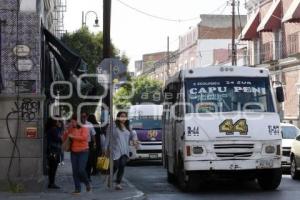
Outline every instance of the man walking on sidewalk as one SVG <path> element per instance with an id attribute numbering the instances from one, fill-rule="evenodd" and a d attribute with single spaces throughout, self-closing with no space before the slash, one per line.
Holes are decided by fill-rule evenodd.
<path id="1" fill-rule="evenodd" d="M 82 112 L 81 115 L 81 121 L 84 127 L 88 129 L 88 136 L 89 152 L 88 159 L 86 167 L 86 171 L 88 176 L 89 181 L 91 181 L 91 172 L 93 164 L 93 158 L 94 152 L 96 149 L 96 142 L 95 138 L 96 132 L 94 128 L 94 125 L 88 121 L 87 122 L 88 116 L 89 115 L 85 112 Z"/>

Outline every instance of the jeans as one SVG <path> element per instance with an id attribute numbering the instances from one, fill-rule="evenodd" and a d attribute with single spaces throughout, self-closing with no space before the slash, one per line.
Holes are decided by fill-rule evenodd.
<path id="1" fill-rule="evenodd" d="M 122 155 L 118 160 L 114 160 L 114 175 L 117 171 L 117 176 L 116 183 L 119 184 L 121 183 L 125 170 L 125 168 L 128 158 L 126 155 Z"/>
<path id="2" fill-rule="evenodd" d="M 90 185 L 85 168 L 87 163 L 88 157 L 88 151 L 83 151 L 85 152 L 72 152 L 71 155 L 71 159 L 73 175 L 73 178 L 75 186 L 75 190 L 80 192 L 81 190 L 81 182 L 82 182 L 87 186 L 89 186 Z"/>
<path id="3" fill-rule="evenodd" d="M 60 157 L 60 162 L 63 162 L 64 160 L 64 151 L 62 151 Z"/>
<path id="4" fill-rule="evenodd" d="M 95 158 L 95 154 L 94 143 L 92 142 L 90 142 L 89 145 L 88 159 L 86 167 L 86 171 L 89 179 L 91 178 L 91 173 L 92 169 L 95 170 L 94 166 L 95 160 L 98 158 Z"/>
<path id="5" fill-rule="evenodd" d="M 58 165 L 59 161 L 59 153 L 50 153 L 48 156 L 48 168 L 49 166 L 48 173 L 49 185 L 54 185 L 55 183 L 55 178 Z"/>

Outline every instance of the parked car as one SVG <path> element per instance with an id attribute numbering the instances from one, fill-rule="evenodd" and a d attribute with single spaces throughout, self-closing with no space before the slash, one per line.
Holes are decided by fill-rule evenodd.
<path id="1" fill-rule="evenodd" d="M 281 123 L 282 142 L 282 166 L 283 170 L 287 170 L 290 169 L 291 163 L 290 157 L 291 149 L 292 144 L 294 140 L 299 133 L 299 129 L 295 126 L 291 124 L 287 123 Z"/>
<path id="2" fill-rule="evenodd" d="M 294 141 L 293 139 L 291 150 L 291 158 L 290 156 L 291 164 L 291 177 L 294 179 L 300 179 L 300 135 L 299 133 Z"/>

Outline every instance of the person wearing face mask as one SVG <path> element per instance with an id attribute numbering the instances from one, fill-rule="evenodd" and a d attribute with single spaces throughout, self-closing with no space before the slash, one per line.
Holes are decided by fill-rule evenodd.
<path id="1" fill-rule="evenodd" d="M 75 187 L 75 191 L 71 194 L 80 194 L 81 190 L 81 181 L 85 184 L 87 192 L 91 191 L 91 186 L 85 169 L 88 159 L 88 149 L 89 151 L 88 142 L 89 135 L 88 130 L 88 128 L 80 126 L 77 120 L 77 116 L 75 115 L 74 114 L 68 128 L 65 132 L 63 136 L 63 141 L 66 141 L 67 138 L 70 138 L 71 142 L 71 156 L 72 170 L 74 183 Z"/>
<path id="2" fill-rule="evenodd" d="M 117 173 L 116 186 L 116 190 L 122 190 L 122 188 L 121 184 L 125 169 L 126 164 L 129 158 L 129 154 L 130 150 L 129 147 L 130 141 L 133 141 L 136 145 L 138 144 L 137 137 L 136 133 L 130 129 L 129 121 L 128 118 L 128 114 L 125 112 L 120 112 L 117 114 L 117 118 L 115 122 L 112 126 L 112 136 L 107 139 L 105 143 L 105 146 L 103 151 L 104 155 L 108 156 L 108 148 L 110 141 L 112 146 L 112 151 L 111 153 L 113 161 L 114 170 L 114 174 Z M 109 131 L 111 127 L 108 127 L 107 131 Z M 107 136 L 109 135 L 108 133 Z"/>

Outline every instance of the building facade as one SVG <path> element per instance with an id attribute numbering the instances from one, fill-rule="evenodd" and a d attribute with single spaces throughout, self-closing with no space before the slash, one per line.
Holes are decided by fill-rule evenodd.
<path id="1" fill-rule="evenodd" d="M 33 190 L 39 190 L 43 189 L 44 183 L 45 150 L 44 139 L 44 85 L 43 81 L 44 51 L 43 33 L 42 28 L 45 27 L 53 32 L 56 36 L 60 37 L 63 32 L 63 13 L 66 7 L 65 1 L 61 0 L 28 0 L 24 1 L 12 0 L 0 0 L 1 39 L 0 44 L 1 49 L 0 60 L 0 104 L 1 108 L 0 119 L 0 189 L 8 190 L 9 186 L 8 182 L 17 183 L 24 191 Z"/>
<path id="2" fill-rule="evenodd" d="M 201 21 L 196 27 L 191 29 L 184 35 L 180 36 L 179 47 L 180 56 L 179 57 L 179 69 L 188 69 L 196 67 L 201 67 L 210 66 L 216 64 L 220 64 L 228 61 L 231 57 L 232 24 L 232 15 L 208 15 L 204 14 L 200 15 Z M 240 35 L 241 29 L 245 25 L 246 21 L 246 16 L 242 15 L 240 16 L 236 16 L 236 27 L 235 34 L 236 38 Z M 242 49 L 245 45 L 241 43 L 237 45 L 237 49 Z M 240 57 L 238 54 L 238 58 L 242 59 L 242 54 Z"/>
<path id="3" fill-rule="evenodd" d="M 168 52 L 160 52 L 147 54 L 143 55 L 143 60 L 135 62 L 135 72 L 136 76 L 147 76 L 153 79 L 161 81 L 164 84 L 167 79 L 178 71 L 179 71 L 178 62 L 179 54 L 178 49 L 177 51 L 171 52 L 170 52 L 168 57 Z"/>
<path id="4" fill-rule="evenodd" d="M 275 81 L 280 81 L 283 85 L 285 89 L 285 101 L 279 109 L 283 121 L 291 122 L 298 126 L 300 125 L 299 114 L 299 95 L 297 92 L 300 81 L 299 77 L 300 69 L 300 42 L 299 38 L 300 28 L 300 0 L 253 0 L 251 1 L 247 1 L 246 6 L 248 13 L 248 22 L 242 32 L 241 39 L 247 41 L 248 41 L 248 49 L 249 61 L 251 65 L 259 67 L 265 67 L 270 69 L 272 74 L 272 79 Z"/>

